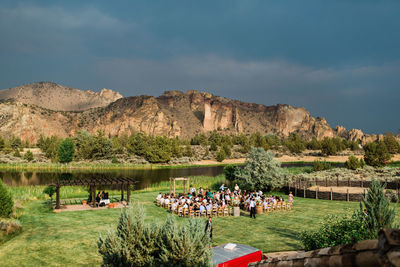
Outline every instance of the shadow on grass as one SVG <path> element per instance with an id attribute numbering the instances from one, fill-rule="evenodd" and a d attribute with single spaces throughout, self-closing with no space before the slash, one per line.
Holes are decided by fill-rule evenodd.
<path id="1" fill-rule="evenodd" d="M 295 250 L 303 249 L 301 243 L 299 239 L 299 232 L 288 229 L 284 229 L 276 227 L 268 227 L 268 229 L 274 232 L 277 236 L 281 237 L 281 242 L 285 244 L 287 246 Z M 297 242 L 297 245 L 296 243 L 284 241 L 285 240 L 286 240 L 289 239 Z"/>

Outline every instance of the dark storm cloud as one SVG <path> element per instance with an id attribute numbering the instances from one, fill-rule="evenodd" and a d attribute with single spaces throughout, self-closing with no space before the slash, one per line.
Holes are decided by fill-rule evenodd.
<path id="1" fill-rule="evenodd" d="M 400 91 L 398 86 L 400 81 L 400 21 L 398 15 L 400 5 L 399 1 L 126 1 L 122 2 L 100 1 L 73 2 L 41 1 L 29 2 L 7 1 L 0 5 L 0 72 L 0 88 L 6 88 L 34 81 L 48 80 L 79 88 L 99 89 L 106 87 L 121 91 L 125 96 L 141 94 L 157 95 L 166 90 L 180 90 L 197 89 L 232 98 L 265 104 L 287 103 L 296 106 L 305 106 L 313 115 L 326 117 L 331 126 L 342 125 L 348 128 L 360 128 L 367 132 L 397 131 L 400 126 L 400 120 L 397 116 Z"/>

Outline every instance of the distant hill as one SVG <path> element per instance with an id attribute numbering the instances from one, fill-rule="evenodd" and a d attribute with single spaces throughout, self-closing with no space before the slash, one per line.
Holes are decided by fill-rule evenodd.
<path id="1" fill-rule="evenodd" d="M 62 86 L 52 83 L 37 83 L 0 91 L 0 99 L 8 99 L 0 102 L 0 135 L 15 135 L 31 141 L 36 141 L 41 134 L 48 136 L 55 135 L 66 137 L 84 129 L 94 134 L 98 129 L 104 130 L 106 134 L 119 135 L 133 131 L 154 135 L 166 135 L 170 137 L 178 136 L 188 138 L 200 133 L 206 133 L 214 130 L 227 134 L 250 134 L 256 132 L 264 134 L 274 134 L 281 137 L 288 136 L 291 132 L 296 132 L 304 138 L 310 139 L 315 136 L 319 139 L 326 137 L 340 136 L 352 140 L 360 140 L 364 142 L 376 139 L 376 135 L 365 135 L 359 130 L 352 130 L 348 131 L 342 127 L 331 128 L 324 118 L 312 117 L 304 107 L 297 108 L 283 104 L 269 106 L 232 100 L 207 93 L 192 90 L 185 93 L 178 91 L 168 91 L 158 97 L 148 96 L 122 97 L 119 93 L 106 89 L 99 93 L 95 93 Z"/>
<path id="2" fill-rule="evenodd" d="M 50 82 L 39 82 L 37 83 L 33 83 L 9 89 L 0 90 L 0 99 L 2 100 L 11 99 L 22 103 L 36 105 L 47 109 L 63 111 L 78 111 L 96 107 L 102 107 L 122 97 L 122 95 L 109 89 L 104 89 L 99 93 L 88 90 L 89 91 L 84 91 L 73 88 L 63 86 Z"/>

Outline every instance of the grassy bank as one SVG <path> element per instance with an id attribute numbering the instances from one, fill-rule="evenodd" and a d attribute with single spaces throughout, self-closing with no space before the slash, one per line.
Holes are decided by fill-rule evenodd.
<path id="1" fill-rule="evenodd" d="M 46 186 L 27 186 L 9 187 L 15 199 L 24 201 L 35 200 L 46 200 L 51 199 L 42 192 Z M 213 177 L 207 176 L 200 176 L 190 177 L 190 184 L 197 188 L 201 187 L 206 188 L 217 190 L 222 183 L 225 183 L 225 177 L 222 175 Z M 84 198 L 88 197 L 88 188 L 83 186 L 65 186 L 60 188 L 60 195 L 62 199 L 77 198 Z M 146 192 L 169 191 L 170 186 L 169 181 L 163 181 L 159 183 L 152 184 L 146 188 L 134 191 L 134 192 L 138 193 L 142 192 Z M 107 190 L 110 195 L 119 195 L 121 191 L 117 190 Z M 183 190 L 183 182 L 176 182 L 176 190 Z"/>
<path id="2" fill-rule="evenodd" d="M 108 209 L 93 211 L 86 211 L 68 212 L 56 214 L 42 201 L 31 201 L 24 206 L 24 214 L 20 219 L 23 226 L 23 232 L 17 236 L 0 246 L 0 261 L 2 266 L 63 266 L 67 265 L 74 266 L 78 265 L 95 266 L 100 264 L 101 259 L 97 253 L 96 242 L 100 233 L 105 231 L 110 226 L 115 228 L 120 211 L 116 209 Z M 214 245 L 219 245 L 228 242 L 247 244 L 258 248 L 265 252 L 302 249 L 298 238 L 298 234 L 300 230 L 317 228 L 325 215 L 330 214 L 351 214 L 353 210 L 358 208 L 358 203 L 352 202 L 330 201 L 297 198 L 292 211 L 278 211 L 273 213 L 257 216 L 257 219 L 250 219 L 248 215 L 243 212 L 241 217 L 222 217 L 213 219 L 214 235 Z M 151 222 L 162 222 L 169 214 L 166 210 L 155 206 L 153 201 L 158 192 L 134 192 L 131 197 L 136 201 L 140 201 L 144 206 L 147 214 L 146 221 Z M 399 205 L 396 210 L 400 212 Z M 186 219 L 177 218 L 181 221 Z"/>
<path id="3" fill-rule="evenodd" d="M 12 163 L 6 164 L 2 163 L 4 164 L 0 164 L 0 170 L 13 170 L 24 171 L 45 170 L 56 171 L 85 170 L 118 170 L 123 169 L 127 170 L 156 169 L 166 169 L 185 168 L 208 167 L 232 165 L 232 164 L 219 163 L 217 164 L 179 164 L 173 165 L 151 164 L 127 164 L 99 163 L 71 163 L 67 164 L 53 163 Z M 236 165 L 241 165 L 239 164 L 233 164 Z"/>

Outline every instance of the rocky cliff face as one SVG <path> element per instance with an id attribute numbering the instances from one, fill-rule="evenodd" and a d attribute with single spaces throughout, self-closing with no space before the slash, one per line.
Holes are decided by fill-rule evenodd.
<path id="1" fill-rule="evenodd" d="M 88 90 L 89 91 L 84 91 L 73 88 L 62 86 L 55 83 L 47 82 L 39 82 L 8 89 L 0 90 L 0 100 L 11 99 L 22 103 L 36 105 L 50 110 L 71 111 L 78 111 L 96 107 L 103 107 L 116 100 L 123 97 L 120 94 L 109 89 L 104 89 L 99 93 Z"/>
<path id="2" fill-rule="evenodd" d="M 166 135 L 170 137 L 178 136 L 188 138 L 200 133 L 205 133 L 216 130 L 228 134 L 236 134 L 240 133 L 249 134 L 256 132 L 264 134 L 273 134 L 284 137 L 295 131 L 305 138 L 316 136 L 319 140 L 325 137 L 339 136 L 350 139 L 361 139 L 365 136 L 358 130 L 347 131 L 343 128 L 333 130 L 323 118 L 314 118 L 303 108 L 297 108 L 287 105 L 268 106 L 231 100 L 206 93 L 191 90 L 186 93 L 178 91 L 168 91 L 159 97 L 147 96 L 142 96 L 121 98 L 119 94 L 111 91 L 103 91 L 99 93 L 81 92 L 77 94 L 96 94 L 96 99 L 103 97 L 104 102 L 88 101 L 88 106 L 83 106 L 84 100 L 77 103 L 67 98 L 67 104 L 62 102 L 55 107 L 51 102 L 47 104 L 42 101 L 54 97 L 54 92 L 47 95 L 47 89 L 43 89 L 41 97 L 27 98 L 15 97 L 14 100 L 0 102 L 0 135 L 16 135 L 31 141 L 36 141 L 40 135 L 57 135 L 63 137 L 73 135 L 78 131 L 85 129 L 93 133 L 100 129 L 104 130 L 106 134 L 117 135 L 134 131 L 141 132 L 152 135 Z M 103 104 L 113 99 L 117 100 L 107 105 Z M 30 95 L 31 89 L 29 90 L 21 95 Z M 60 92 L 67 92 L 64 90 L 77 90 L 61 88 Z M 73 109 L 78 111 L 61 111 L 59 110 Z M 92 108 L 101 102 L 103 106 Z M 50 87 L 47 85 L 37 85 L 43 87 Z M 52 87 L 59 88 L 57 84 Z"/>

